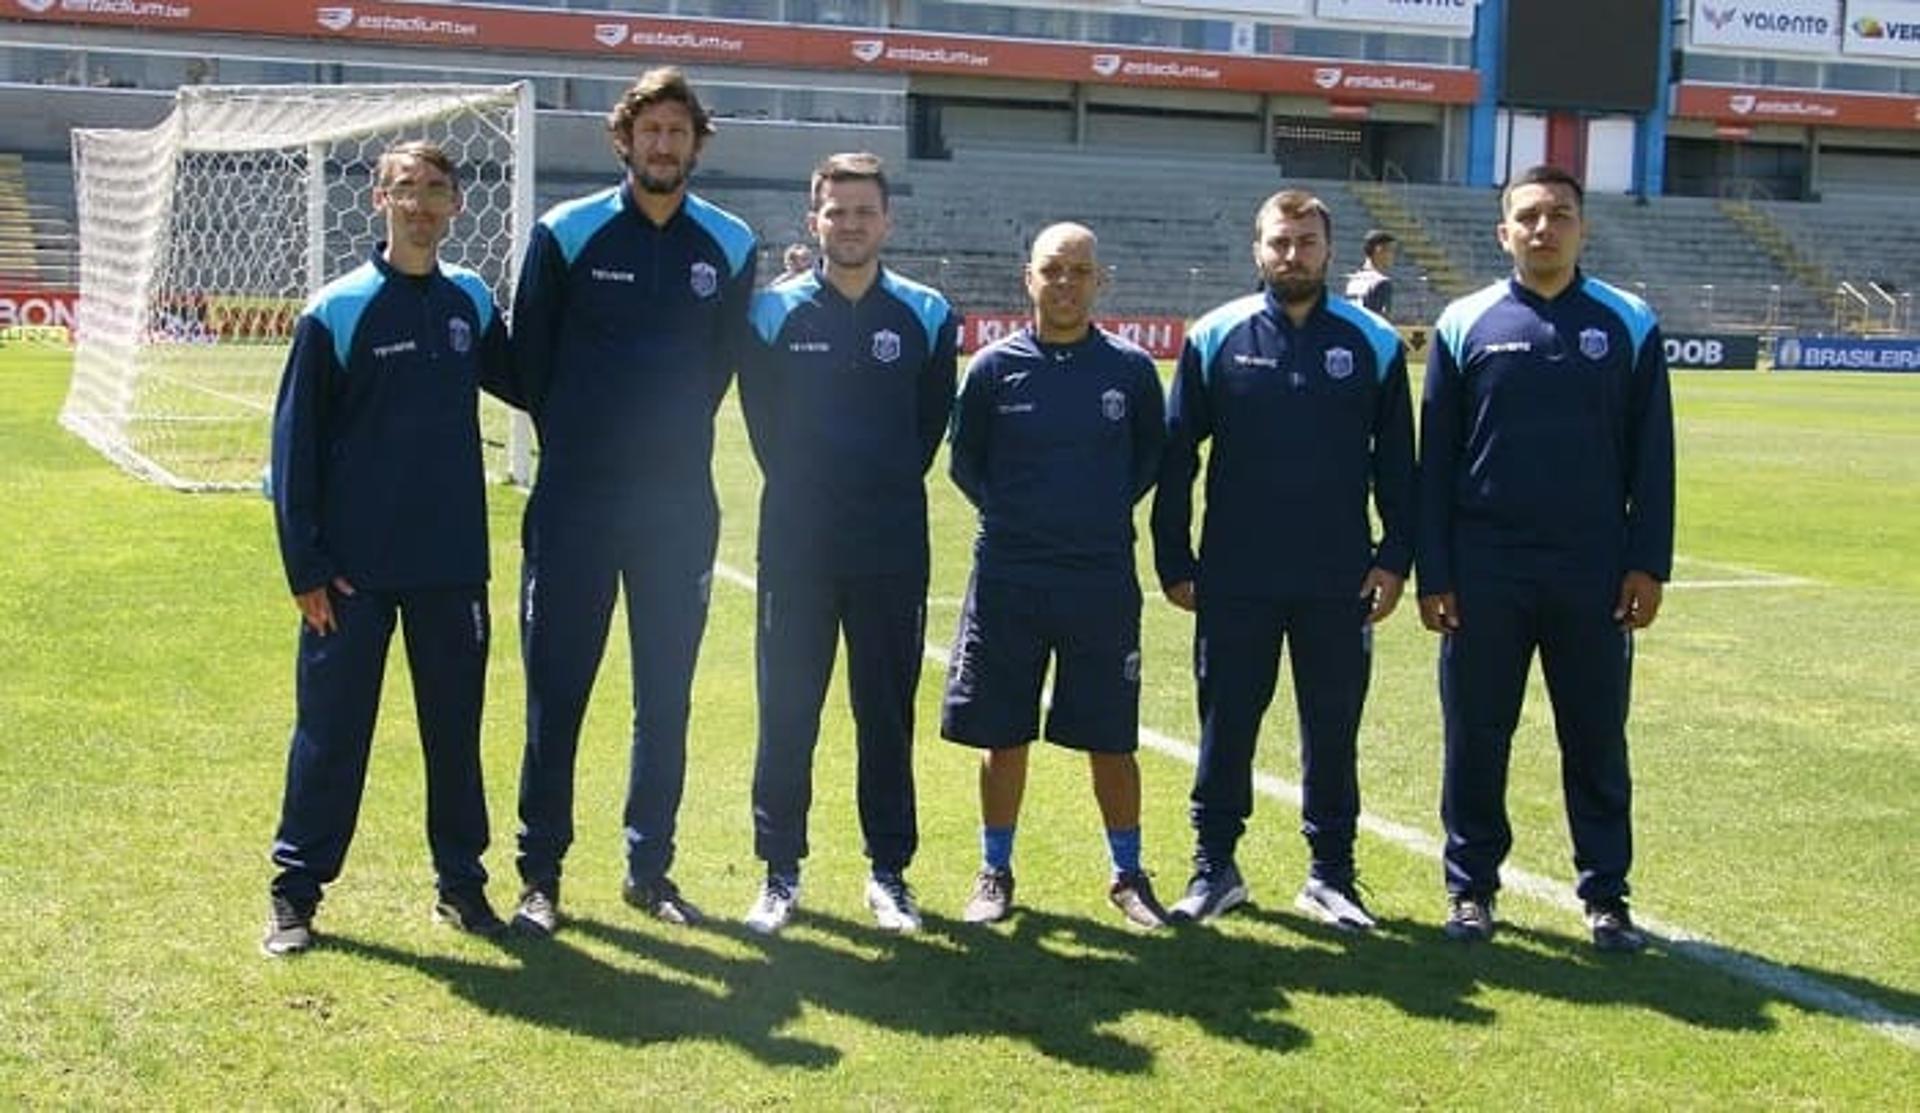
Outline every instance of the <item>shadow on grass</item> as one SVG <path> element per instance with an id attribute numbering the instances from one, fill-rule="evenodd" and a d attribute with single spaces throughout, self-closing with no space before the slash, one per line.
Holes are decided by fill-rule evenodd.
<path id="1" fill-rule="evenodd" d="M 795 1016 L 748 1015 L 733 1004 L 731 991 L 716 992 L 676 979 L 659 977 L 604 962 L 560 939 L 542 942 L 509 938 L 501 947 L 517 960 L 513 966 L 471 961 L 445 954 L 422 954 L 343 936 L 329 935 L 324 944 L 331 951 L 415 969 L 446 984 L 452 991 L 487 1012 L 578 1035 L 627 1045 L 709 1038 L 738 1047 L 764 1063 L 819 1069 L 836 1065 L 842 1053 L 834 1048 L 778 1035 L 775 1030 Z M 587 931 L 592 925 L 587 921 L 573 921 L 568 930 Z"/>
<path id="2" fill-rule="evenodd" d="M 931 916 L 922 934 L 905 938 L 836 916 L 808 910 L 782 937 L 762 938 L 733 925 L 691 932 L 646 922 L 630 927 L 581 918 L 550 942 L 518 941 L 506 947 L 514 964 L 480 963 L 336 937 L 330 945 L 343 952 L 422 971 L 488 1012 L 602 1040 L 637 1044 L 705 1039 L 735 1046 L 765 1063 L 822 1070 L 854 1051 L 780 1034 L 811 1008 L 928 1040 L 1012 1039 L 1057 1062 L 1123 1076 L 1153 1070 L 1155 1049 L 1120 1033 L 1119 1024 L 1135 1014 L 1194 1024 L 1215 1039 L 1282 1054 L 1309 1046 L 1312 1033 L 1287 1019 L 1290 994 L 1375 999 L 1413 1017 L 1480 1026 L 1498 1018 L 1482 994 L 1505 991 L 1580 1006 L 1638 1009 L 1690 1026 L 1727 1031 L 1766 1031 L 1775 1026 L 1768 1010 L 1784 996 L 1702 968 L 1693 960 L 1660 948 L 1630 959 L 1598 954 L 1582 939 L 1505 926 L 1494 944 L 1465 947 L 1446 939 L 1437 926 L 1389 920 L 1370 936 L 1349 936 L 1293 915 L 1249 907 L 1234 916 L 1260 924 L 1257 937 L 1203 928 L 1152 933 L 1025 909 L 1006 925 L 979 927 Z M 589 952 L 609 947 L 633 961 L 604 960 Z"/>

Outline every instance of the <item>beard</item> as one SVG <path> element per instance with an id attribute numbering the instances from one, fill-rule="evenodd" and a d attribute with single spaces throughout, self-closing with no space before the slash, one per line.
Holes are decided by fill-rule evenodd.
<path id="1" fill-rule="evenodd" d="M 657 174 L 650 170 L 646 162 L 628 162 L 635 184 L 642 192 L 658 195 L 670 194 L 685 187 L 696 163 L 696 158 L 690 157 L 669 174 Z"/>
<path id="2" fill-rule="evenodd" d="M 1325 285 L 1326 267 L 1311 271 L 1299 268 L 1283 273 L 1270 271 L 1265 274 L 1266 284 L 1283 303 L 1296 304 L 1311 301 L 1319 296 Z"/>

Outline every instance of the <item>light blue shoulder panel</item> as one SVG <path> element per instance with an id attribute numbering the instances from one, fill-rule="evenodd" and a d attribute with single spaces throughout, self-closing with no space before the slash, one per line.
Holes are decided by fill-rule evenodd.
<path id="1" fill-rule="evenodd" d="M 689 192 L 684 198 L 684 206 L 688 215 L 715 239 L 727 256 L 731 274 L 737 277 L 755 251 L 756 239 L 750 227 L 741 219 Z"/>
<path id="2" fill-rule="evenodd" d="M 1509 281 L 1502 279 L 1449 304 L 1435 326 L 1436 341 L 1445 346 L 1457 367 L 1462 365 L 1466 338 L 1472 328 L 1485 313 L 1509 295 Z"/>
<path id="3" fill-rule="evenodd" d="M 548 228 L 560 246 L 564 259 L 570 264 L 577 258 L 587 242 L 602 228 L 620 213 L 623 205 L 620 186 L 614 186 L 592 194 L 556 205 L 540 218 L 540 223 Z"/>
<path id="4" fill-rule="evenodd" d="M 1237 327 L 1260 312 L 1266 306 L 1266 294 L 1254 293 L 1221 305 L 1202 316 L 1187 333 L 1187 342 L 1194 346 L 1199 357 L 1203 383 L 1209 381 L 1213 362 L 1228 335 Z"/>
<path id="5" fill-rule="evenodd" d="M 1387 378 L 1391 364 L 1401 345 L 1399 334 L 1386 319 L 1363 307 L 1336 296 L 1328 296 L 1327 306 L 1330 313 L 1353 324 L 1366 337 L 1374 355 L 1376 379 L 1382 382 Z"/>
<path id="6" fill-rule="evenodd" d="M 903 277 L 883 267 L 880 280 L 883 289 L 912 309 L 925 329 L 929 352 L 936 346 L 940 327 L 951 314 L 951 308 L 945 296 L 932 288 Z"/>
<path id="7" fill-rule="evenodd" d="M 819 290 L 819 280 L 812 271 L 765 287 L 754 294 L 749 312 L 751 323 L 763 343 L 772 344 L 788 318 L 797 307 L 811 300 Z"/>
<path id="8" fill-rule="evenodd" d="M 480 332 L 484 334 L 491 326 L 494 307 L 494 301 L 491 289 L 486 282 L 477 272 L 457 264 L 442 263 L 441 272 L 465 293 L 474 306 L 479 323 Z"/>
<path id="9" fill-rule="evenodd" d="M 1630 335 L 1636 360 L 1642 344 L 1658 322 L 1653 311 L 1644 300 L 1596 278 L 1584 277 L 1582 291 L 1605 306 L 1619 317 Z"/>
<path id="10" fill-rule="evenodd" d="M 345 369 L 357 326 L 368 305 L 383 287 L 385 280 L 381 271 L 369 261 L 324 286 L 313 295 L 303 311 L 323 322 L 331 335 L 338 364 Z"/>

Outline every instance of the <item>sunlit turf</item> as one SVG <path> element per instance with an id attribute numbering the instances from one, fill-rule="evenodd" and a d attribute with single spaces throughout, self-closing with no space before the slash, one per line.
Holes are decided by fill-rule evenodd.
<path id="1" fill-rule="evenodd" d="M 693 759 L 676 876 L 723 926 L 689 933 L 643 921 L 619 902 L 619 809 L 630 715 L 623 639 L 612 642 L 582 743 L 577 843 L 565 895 L 575 925 L 549 945 L 496 948 L 431 925 L 418 752 L 403 668 L 393 669 L 359 839 L 320 920 L 329 945 L 297 962 L 267 963 L 255 951 L 291 710 L 292 612 L 259 498 L 179 496 L 131 481 L 56 427 L 66 356 L 6 349 L 0 367 L 0 868 L 8 912 L 0 986 L 0 1092 L 12 1105 L 539 1107 L 1086 1107 L 1903 1107 L 1920 1091 L 1920 1051 L 1854 1021 L 1807 1008 L 1661 949 L 1630 962 L 1595 957 L 1568 911 L 1515 894 L 1501 906 L 1509 927 L 1493 946 L 1467 951 L 1441 940 L 1438 864 L 1368 835 L 1359 856 L 1384 931 L 1356 941 L 1313 927 L 1289 908 L 1305 860 L 1289 807 L 1262 799 L 1243 855 L 1257 906 L 1211 930 L 1148 937 L 1124 929 L 1103 901 L 1105 860 L 1083 762 L 1059 751 L 1037 754 L 1016 859 L 1024 912 L 1005 928 L 972 930 L 955 922 L 978 853 L 971 755 L 934 738 L 940 671 L 923 675 L 918 755 L 923 847 L 912 875 L 930 915 L 926 934 L 901 941 L 874 933 L 863 907 L 846 696 L 836 685 L 823 728 L 803 919 L 787 937 L 765 943 L 733 927 L 756 884 L 747 800 L 753 734 L 751 594 L 719 578 L 697 686 Z M 1702 374 L 1675 377 L 1681 439 L 1681 580 L 1639 650 L 1634 721 L 1640 910 L 1907 1016 L 1920 1015 L 1920 815 L 1912 651 L 1920 635 L 1920 377 Z M 1431 641 L 1406 611 L 1381 629 L 1363 748 L 1363 791 L 1373 813 L 1435 834 L 1439 747 Z M 508 903 L 523 690 L 513 645 L 519 494 L 494 491 L 494 649 L 486 735 L 497 901 Z M 1515 747 L 1516 866 L 1559 879 L 1570 874 L 1549 716 L 1536 691 Z M 1144 723 L 1180 739 L 1194 734 L 1186 622 L 1148 591 Z M 1185 880 L 1187 766 L 1145 754 L 1147 860 L 1169 893 Z M 950 638 L 973 527 L 940 461 L 933 479 L 935 560 L 928 639 Z M 715 468 L 726 513 L 721 560 L 751 573 L 756 476 L 730 402 Z M 1294 775 L 1290 693 L 1283 684 L 1259 760 L 1265 771 Z"/>

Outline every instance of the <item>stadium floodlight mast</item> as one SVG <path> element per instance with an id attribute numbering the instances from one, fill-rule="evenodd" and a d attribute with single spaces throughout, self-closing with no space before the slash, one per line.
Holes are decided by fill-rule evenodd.
<path id="1" fill-rule="evenodd" d="M 168 119 L 147 129 L 74 129 L 73 154 L 79 226 L 80 275 L 73 376 L 60 421 L 110 459 L 143 478 L 181 489 L 212 490 L 258 487 L 268 456 L 271 413 L 294 319 L 315 289 L 363 262 L 385 229 L 369 198 L 379 154 L 395 142 L 420 138 L 441 144 L 461 168 L 463 208 L 441 249 L 441 258 L 478 270 L 508 308 L 534 211 L 534 104 L 530 85 L 522 82 L 506 85 L 186 86 L 178 90 Z M 480 412 L 489 475 L 529 482 L 532 438 L 526 419 L 487 397 Z"/>

